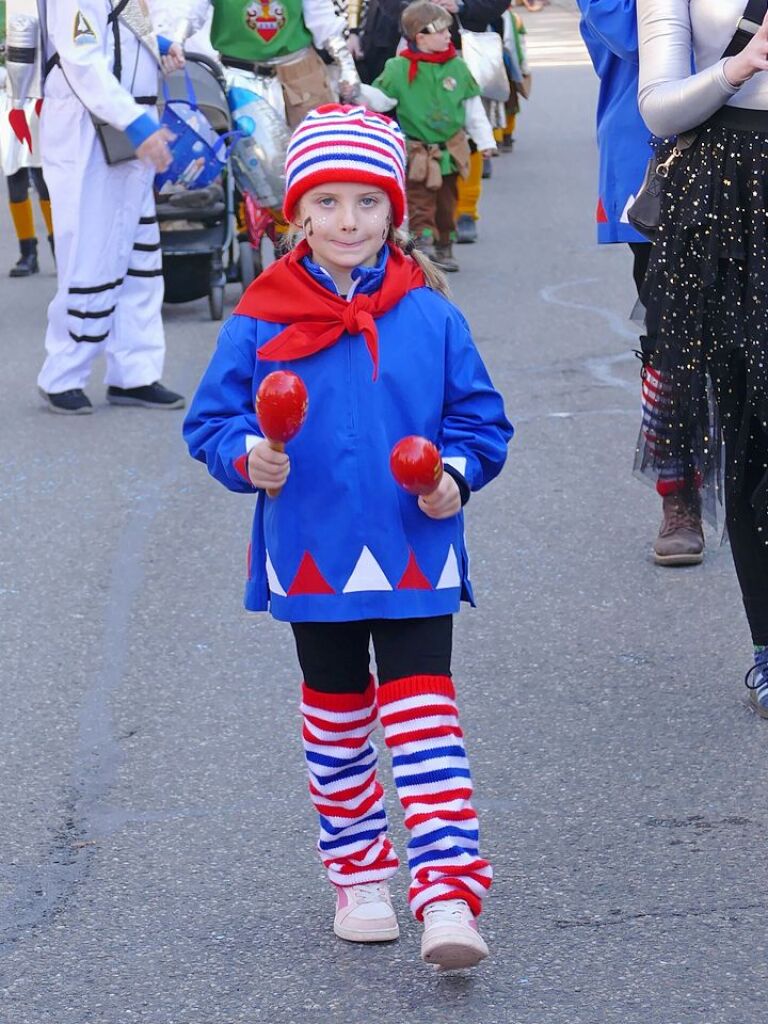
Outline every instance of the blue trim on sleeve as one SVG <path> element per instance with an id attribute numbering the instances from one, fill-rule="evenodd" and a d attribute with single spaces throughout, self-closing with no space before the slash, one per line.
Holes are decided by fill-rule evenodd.
<path id="1" fill-rule="evenodd" d="M 143 142 L 158 130 L 158 123 L 149 114 L 143 113 L 125 128 L 125 132 L 128 136 L 134 148 L 138 148 Z"/>
<path id="2" fill-rule="evenodd" d="M 166 56 L 173 44 L 173 40 L 159 34 L 156 36 L 159 52 L 162 56 Z"/>

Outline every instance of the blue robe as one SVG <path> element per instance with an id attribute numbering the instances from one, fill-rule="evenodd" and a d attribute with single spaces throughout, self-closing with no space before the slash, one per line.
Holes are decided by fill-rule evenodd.
<path id="1" fill-rule="evenodd" d="M 640 115 L 637 98 L 639 67 L 636 0 L 578 0 L 581 16 L 581 33 L 600 81 L 597 115 L 597 137 L 599 152 L 599 190 L 596 215 L 598 243 L 603 244 L 622 242 L 648 242 L 647 238 L 631 227 L 626 218 L 626 207 L 639 190 L 652 150 L 650 144 L 651 136 Z"/>
<path id="2" fill-rule="evenodd" d="M 446 520 L 432 520 L 418 508 L 417 500 L 396 484 L 389 470 L 390 449 L 402 437 L 416 433 L 436 442 L 446 462 L 476 491 L 500 473 L 513 431 L 460 311 L 440 294 L 424 286 L 408 293 L 395 307 L 377 319 L 380 359 L 379 378 L 372 381 L 372 361 L 362 337 L 344 334 L 333 346 L 302 359 L 282 362 L 256 360 L 257 350 L 286 326 L 234 314 L 223 327 L 216 350 L 200 384 L 184 424 L 184 435 L 193 457 L 205 463 L 210 473 L 231 490 L 257 494 L 244 603 L 252 612 L 269 609 L 275 618 L 287 621 L 332 621 L 435 616 L 457 612 L 461 598 L 473 603 L 461 513 Z M 285 487 L 274 500 L 253 488 L 246 473 L 247 452 L 262 435 L 253 408 L 260 380 L 281 367 L 301 376 L 309 394 L 308 418 L 299 434 L 286 445 L 292 468 Z M 375 267 L 354 270 L 355 287 L 367 293 L 378 288 L 386 270 L 386 247 Z M 307 260 L 304 266 L 330 288 L 335 288 L 329 275 Z"/>

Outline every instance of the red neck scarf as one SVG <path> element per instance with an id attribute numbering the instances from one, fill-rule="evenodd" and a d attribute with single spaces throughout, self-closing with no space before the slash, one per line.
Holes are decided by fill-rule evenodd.
<path id="1" fill-rule="evenodd" d="M 418 72 L 420 62 L 443 64 L 457 56 L 457 51 L 453 43 L 450 43 L 448 49 L 435 53 L 429 53 L 413 50 L 409 48 L 404 49 L 398 54 L 410 62 L 408 77 L 409 84 L 414 80 Z"/>
<path id="2" fill-rule="evenodd" d="M 288 256 L 275 262 L 249 286 L 234 312 L 272 323 L 288 323 L 287 327 L 258 350 L 258 358 L 270 361 L 288 361 L 308 356 L 331 346 L 346 332 L 352 335 L 362 334 L 373 362 L 373 380 L 378 377 L 378 332 L 374 320 L 391 309 L 411 290 L 425 285 L 424 273 L 416 262 L 391 243 L 382 285 L 372 294 L 355 294 L 350 301 L 330 291 L 310 274 L 300 263 L 303 257 L 310 255 L 310 246 L 303 240 Z"/>

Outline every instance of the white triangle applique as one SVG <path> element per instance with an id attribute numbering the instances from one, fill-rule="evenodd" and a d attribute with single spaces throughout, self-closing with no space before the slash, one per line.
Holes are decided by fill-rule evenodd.
<path id="1" fill-rule="evenodd" d="M 443 568 L 439 579 L 435 589 L 449 589 L 461 586 L 461 579 L 459 573 L 457 559 L 453 545 L 451 545 Z"/>
<path id="2" fill-rule="evenodd" d="M 629 209 L 635 201 L 635 195 L 630 195 L 627 201 L 623 211 L 620 219 L 620 223 L 629 224 L 628 211 Z"/>
<path id="3" fill-rule="evenodd" d="M 286 596 L 286 591 L 282 586 L 278 578 L 269 554 L 267 551 L 266 558 L 266 568 L 270 592 L 275 595 L 280 596 Z"/>
<path id="4" fill-rule="evenodd" d="M 343 589 L 343 593 L 367 591 L 392 591 L 393 589 L 380 566 L 367 546 L 364 546 L 354 569 L 349 579 Z"/>

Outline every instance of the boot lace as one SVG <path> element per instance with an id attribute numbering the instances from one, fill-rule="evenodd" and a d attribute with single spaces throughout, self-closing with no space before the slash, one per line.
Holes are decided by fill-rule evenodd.
<path id="1" fill-rule="evenodd" d="M 768 702 L 768 646 L 763 651 L 759 652 L 755 655 L 755 663 L 748 671 L 745 676 L 745 685 L 748 689 L 757 691 L 758 700 L 762 703 Z"/>
<path id="2" fill-rule="evenodd" d="M 660 532 L 662 536 L 667 536 L 681 530 L 688 530 L 698 534 L 701 534 L 701 521 L 698 511 L 679 497 L 675 497 L 668 502 L 664 510 L 664 523 Z"/>
<path id="3" fill-rule="evenodd" d="M 366 883 L 355 886 L 355 894 L 360 903 L 389 902 L 389 895 L 387 887 L 382 883 Z"/>
<path id="4" fill-rule="evenodd" d="M 428 904 L 424 910 L 424 920 L 427 925 L 431 923 L 431 919 L 437 916 L 443 919 L 450 918 L 454 919 L 456 923 L 461 923 L 468 909 L 468 905 L 465 900 L 458 899 L 452 900 L 436 901 Z"/>

